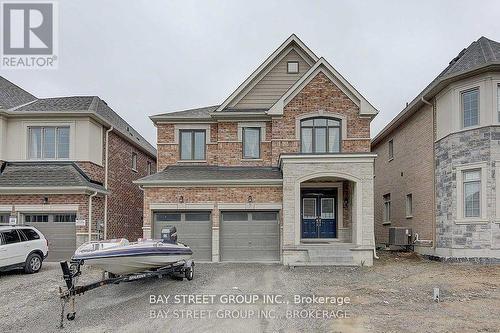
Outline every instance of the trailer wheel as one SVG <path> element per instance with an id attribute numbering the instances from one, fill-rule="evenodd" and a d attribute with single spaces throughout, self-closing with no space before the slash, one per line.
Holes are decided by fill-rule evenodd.
<path id="1" fill-rule="evenodd" d="M 67 313 L 67 318 L 69 321 L 73 321 L 75 319 L 76 315 L 76 313 L 74 312 L 70 312 L 72 313 Z"/>
<path id="2" fill-rule="evenodd" d="M 194 276 L 194 268 L 195 267 L 192 266 L 188 267 L 185 271 L 185 278 L 190 281 L 193 280 Z"/>

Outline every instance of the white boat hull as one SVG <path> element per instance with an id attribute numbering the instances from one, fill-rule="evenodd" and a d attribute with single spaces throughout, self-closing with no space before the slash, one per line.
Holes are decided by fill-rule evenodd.
<path id="1" fill-rule="evenodd" d="M 110 241 L 92 242 L 86 243 L 79 247 L 72 259 L 78 261 L 82 261 L 85 265 L 89 265 L 117 275 L 122 275 L 135 273 L 164 267 L 178 262 L 190 260 L 192 256 L 192 250 L 188 247 L 179 243 L 167 243 L 159 241 L 150 240 L 134 243 L 130 243 L 124 239 L 114 241 Z"/>
<path id="2" fill-rule="evenodd" d="M 130 274 L 162 267 L 185 260 L 191 259 L 191 255 L 178 255 L 160 256 L 162 255 L 154 256 L 151 255 L 147 256 L 119 257 L 112 257 L 89 259 L 85 260 L 85 265 L 89 265 L 96 268 L 119 275 Z"/>

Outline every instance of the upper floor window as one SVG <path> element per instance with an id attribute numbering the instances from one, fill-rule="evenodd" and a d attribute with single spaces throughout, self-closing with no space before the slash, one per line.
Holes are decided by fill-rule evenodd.
<path id="1" fill-rule="evenodd" d="M 69 158 L 69 127 L 37 127 L 28 127 L 29 135 L 29 141 L 28 153 L 30 159 L 65 159 Z"/>
<path id="2" fill-rule="evenodd" d="M 389 139 L 388 146 L 388 150 L 389 160 L 392 160 L 394 157 L 394 143 L 392 138 L 390 141 Z"/>
<path id="3" fill-rule="evenodd" d="M 138 153 L 132 152 L 132 156 L 131 167 L 133 171 L 137 171 L 137 154 Z"/>
<path id="4" fill-rule="evenodd" d="M 248 159 L 256 159 L 260 158 L 260 151 L 261 131 L 261 127 L 243 127 L 242 131 L 243 149 L 243 158 Z"/>
<path id="5" fill-rule="evenodd" d="M 151 161 L 147 161 L 147 175 L 151 175 L 152 173 L 152 163 Z"/>
<path id="6" fill-rule="evenodd" d="M 296 61 L 291 61 L 287 62 L 287 73 L 292 74 L 293 74 L 299 73 L 299 63 Z"/>
<path id="7" fill-rule="evenodd" d="M 205 130 L 193 129 L 187 130 L 180 130 L 180 156 L 181 160 L 205 160 L 205 149 L 206 137 L 205 139 L 206 132 Z"/>
<path id="8" fill-rule="evenodd" d="M 479 124 L 479 88 L 475 88 L 461 93 L 461 102 L 463 122 L 463 127 L 467 127 L 474 126 Z"/>
<path id="9" fill-rule="evenodd" d="M 340 152 L 341 132 L 341 122 L 338 120 L 330 118 L 319 117 L 317 118 L 310 118 L 301 121 L 301 153 L 336 153 Z"/>

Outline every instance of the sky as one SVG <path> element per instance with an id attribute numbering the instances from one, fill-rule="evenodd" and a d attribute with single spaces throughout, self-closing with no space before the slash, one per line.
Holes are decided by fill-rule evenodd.
<path id="1" fill-rule="evenodd" d="M 369 101 L 380 111 L 372 123 L 372 138 L 423 89 L 460 51 L 482 36 L 500 41 L 500 1 L 268 1 L 205 1 L 60 0 L 59 5 L 59 64 L 56 70 L 0 70 L 1 75 L 39 97 L 82 95 L 98 95 L 154 145 L 156 141 L 156 131 L 148 116 L 156 114 L 222 103 L 281 43 L 294 33 L 317 55 L 325 58 Z"/>

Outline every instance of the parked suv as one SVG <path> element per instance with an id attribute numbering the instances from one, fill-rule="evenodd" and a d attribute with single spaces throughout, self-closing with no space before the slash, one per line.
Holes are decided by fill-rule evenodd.
<path id="1" fill-rule="evenodd" d="M 27 273 L 36 273 L 41 269 L 43 260 L 48 256 L 48 243 L 43 234 L 34 227 L 24 226 L 0 226 L 0 271 L 21 268 Z"/>

